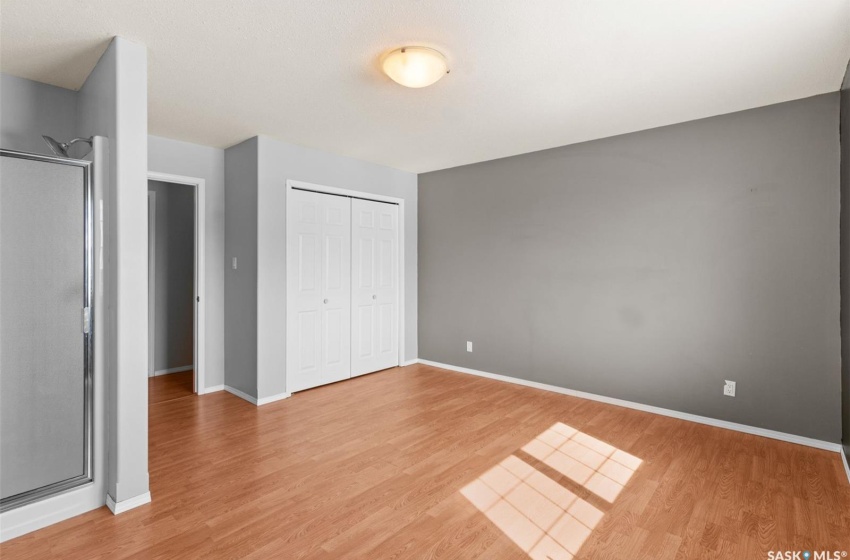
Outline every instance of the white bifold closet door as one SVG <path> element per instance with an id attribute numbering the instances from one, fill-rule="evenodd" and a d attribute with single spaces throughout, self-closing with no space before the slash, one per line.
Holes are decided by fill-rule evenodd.
<path id="1" fill-rule="evenodd" d="M 288 212 L 287 265 L 289 277 L 287 325 L 287 390 L 293 392 L 349 378 L 351 374 L 351 284 L 351 198 L 328 195 L 293 189 L 288 200 Z"/>
<path id="2" fill-rule="evenodd" d="M 356 376 L 392 367 L 398 365 L 398 322 L 399 318 L 398 297 L 398 205 L 359 199 L 352 199 L 352 278 L 351 376 Z"/>

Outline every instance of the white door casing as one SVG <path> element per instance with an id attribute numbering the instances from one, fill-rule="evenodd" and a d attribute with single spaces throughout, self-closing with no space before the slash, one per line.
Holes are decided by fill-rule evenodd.
<path id="1" fill-rule="evenodd" d="M 287 211 L 287 258 L 288 292 L 287 333 L 287 391 L 292 392 L 350 378 L 350 316 L 351 302 L 350 279 L 351 255 L 351 202 L 349 198 L 298 190 L 290 192 Z"/>
<path id="2" fill-rule="evenodd" d="M 155 374 L 155 302 L 156 238 L 155 234 L 156 230 L 156 191 L 148 191 L 148 225 L 149 229 L 148 234 L 148 376 L 152 378 Z"/>
<path id="3" fill-rule="evenodd" d="M 359 199 L 351 199 L 352 228 L 352 271 L 351 275 L 352 313 L 351 342 L 351 377 L 393 367 L 399 365 L 398 338 L 398 303 L 399 297 L 398 268 L 398 205 Z"/>
<path id="4" fill-rule="evenodd" d="M 152 171 L 148 171 L 148 180 L 152 180 L 170 184 L 189 185 L 194 188 L 194 275 L 193 346 L 194 391 L 200 396 L 206 392 L 205 367 L 206 359 L 206 246 L 205 179 Z"/>

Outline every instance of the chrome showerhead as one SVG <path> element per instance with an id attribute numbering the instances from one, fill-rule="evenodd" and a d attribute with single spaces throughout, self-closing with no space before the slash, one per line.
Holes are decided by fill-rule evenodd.
<path id="1" fill-rule="evenodd" d="M 49 136 L 43 135 L 42 137 L 56 156 L 65 157 L 69 157 L 68 150 L 73 143 L 82 142 L 92 145 L 92 138 L 75 138 L 66 143 L 61 143 Z"/>
<path id="2" fill-rule="evenodd" d="M 64 157 L 68 157 L 67 149 L 67 145 L 58 142 L 54 139 L 48 136 L 44 135 L 42 137 L 48 145 L 53 153 L 58 156 Z"/>

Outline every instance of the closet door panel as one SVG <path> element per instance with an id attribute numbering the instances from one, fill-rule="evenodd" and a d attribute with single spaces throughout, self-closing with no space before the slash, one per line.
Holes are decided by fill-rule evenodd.
<path id="1" fill-rule="evenodd" d="M 358 199 L 353 199 L 352 204 L 353 225 L 352 230 L 352 242 L 355 249 L 352 261 L 352 302 L 354 318 L 352 330 L 352 342 L 354 351 L 352 357 L 352 376 L 365 374 L 398 365 L 398 209 L 396 205 Z"/>
<path id="2" fill-rule="evenodd" d="M 348 378 L 350 371 L 350 199 L 299 190 L 293 190 L 290 194 L 287 215 L 288 240 L 287 245 L 288 302 L 287 339 L 287 391 L 297 391 Z"/>
<path id="3" fill-rule="evenodd" d="M 319 384 L 321 356 L 322 296 L 322 227 L 320 219 L 321 199 L 305 192 L 293 191 L 289 204 L 287 215 L 288 238 L 287 245 L 287 261 L 289 282 L 287 320 L 287 390 L 295 391 Z"/>
<path id="4" fill-rule="evenodd" d="M 350 374 L 351 284 L 350 280 L 351 260 L 351 211 L 349 198 L 330 195 L 317 195 L 323 198 L 323 295 L 322 302 L 323 318 L 321 378 L 322 383 L 329 383 L 349 378 Z"/>

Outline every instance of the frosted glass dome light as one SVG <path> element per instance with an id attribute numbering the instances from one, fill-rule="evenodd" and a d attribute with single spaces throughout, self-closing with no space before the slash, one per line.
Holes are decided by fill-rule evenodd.
<path id="1" fill-rule="evenodd" d="M 388 53 L 383 57 L 382 64 L 383 71 L 394 81 L 406 87 L 415 88 L 425 87 L 433 84 L 449 72 L 447 61 L 443 54 L 431 48 L 416 46 L 406 46 L 394 50 Z"/>

